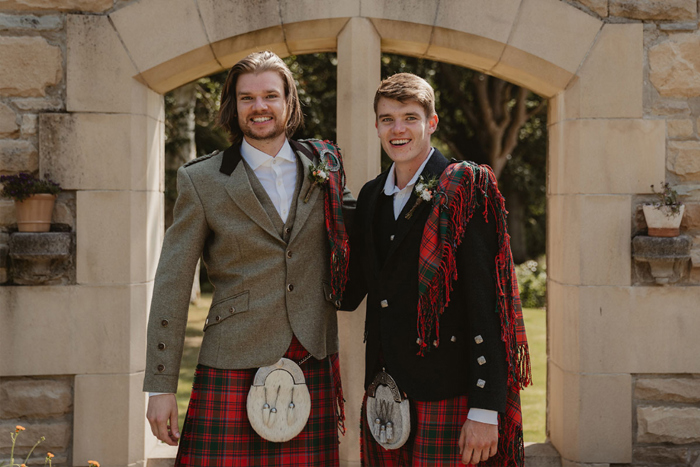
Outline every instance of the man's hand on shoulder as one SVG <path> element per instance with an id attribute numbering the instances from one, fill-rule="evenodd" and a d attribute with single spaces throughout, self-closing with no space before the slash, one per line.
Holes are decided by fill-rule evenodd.
<path id="1" fill-rule="evenodd" d="M 180 433 L 178 427 L 178 413 L 177 402 L 174 394 L 164 394 L 162 395 L 154 395 L 149 398 L 147 413 L 147 417 L 153 433 L 158 439 L 172 446 L 176 446 L 180 437 Z"/>
<path id="2" fill-rule="evenodd" d="M 477 464 L 482 461 L 485 461 L 496 454 L 498 445 L 498 425 L 483 423 L 467 419 L 462 428 L 459 440 L 459 445 L 462 464 Z"/>

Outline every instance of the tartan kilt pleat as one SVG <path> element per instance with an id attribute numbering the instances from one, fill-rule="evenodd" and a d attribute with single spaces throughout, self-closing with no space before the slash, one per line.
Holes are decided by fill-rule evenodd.
<path id="1" fill-rule="evenodd" d="M 260 437 L 252 428 L 247 418 L 246 407 L 247 396 L 257 369 L 235 370 L 217 369 L 200 365 L 196 369 L 192 393 L 184 425 L 175 466 L 218 467 L 247 467 L 338 466 L 338 416 L 336 410 L 336 392 L 333 372 L 338 370 L 338 354 L 320 360 L 311 358 L 301 365 L 310 394 L 312 406 L 309 419 L 303 431 L 296 438 L 284 443 L 270 442 Z M 298 361 L 307 353 L 295 337 L 285 357 Z"/>
<path id="2" fill-rule="evenodd" d="M 469 409 L 466 396 L 437 401 L 418 401 L 410 400 L 411 408 L 411 434 L 408 440 L 400 449 L 386 450 L 374 440 L 366 419 L 367 394 L 364 395 L 361 412 L 361 465 L 368 467 L 430 467 L 462 466 L 458 443 L 462 427 L 467 418 Z"/>

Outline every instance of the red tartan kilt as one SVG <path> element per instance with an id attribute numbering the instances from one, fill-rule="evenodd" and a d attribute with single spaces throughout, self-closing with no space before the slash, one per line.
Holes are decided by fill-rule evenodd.
<path id="1" fill-rule="evenodd" d="M 246 404 L 248 393 L 257 369 L 235 370 L 216 369 L 199 365 L 196 370 L 192 392 L 175 465 L 203 467 L 272 466 L 279 467 L 290 466 L 338 466 L 338 418 L 336 410 L 336 391 L 334 383 L 334 372 L 339 370 L 338 355 L 334 354 L 322 360 L 311 358 L 301 365 L 310 394 L 312 406 L 310 416 L 305 428 L 296 438 L 284 443 L 270 442 L 260 437 L 251 427 L 247 417 Z M 298 361 L 307 354 L 295 337 L 285 357 Z"/>
<path id="2" fill-rule="evenodd" d="M 361 413 L 361 461 L 363 466 L 374 467 L 419 467 L 462 466 L 458 443 L 462 427 L 467 418 L 469 409 L 466 396 L 438 401 L 418 401 L 410 400 L 411 408 L 411 434 L 408 440 L 401 448 L 393 450 L 386 450 L 375 441 L 370 431 L 366 418 L 367 395 L 365 394 L 363 401 Z"/>

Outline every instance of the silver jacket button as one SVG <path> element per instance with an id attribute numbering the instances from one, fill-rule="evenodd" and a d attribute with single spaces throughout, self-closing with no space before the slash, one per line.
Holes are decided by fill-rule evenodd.
<path id="1" fill-rule="evenodd" d="M 452 341 L 450 342 L 454 342 L 453 343 L 457 341 L 457 340 L 456 336 L 452 336 L 450 340 Z"/>
<path id="2" fill-rule="evenodd" d="M 484 365 L 486 362 L 486 360 L 484 356 L 480 356 L 477 360 L 477 361 L 479 364 L 480 365 Z"/>
<path id="3" fill-rule="evenodd" d="M 485 380 L 479 378 L 476 384 L 479 388 L 484 388 L 485 384 L 486 384 Z"/>
<path id="4" fill-rule="evenodd" d="M 481 344 L 484 340 L 481 335 L 476 335 L 474 339 L 477 344 Z"/>
<path id="5" fill-rule="evenodd" d="M 381 307 L 383 308 L 387 308 L 389 305 L 387 300 L 382 300 L 380 303 Z"/>

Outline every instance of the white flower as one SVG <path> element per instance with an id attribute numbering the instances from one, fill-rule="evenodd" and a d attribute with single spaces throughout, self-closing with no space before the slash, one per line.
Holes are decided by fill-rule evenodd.
<path id="1" fill-rule="evenodd" d="M 324 171 L 319 171 L 318 175 L 321 179 L 326 180 L 328 177 L 327 173 Z"/>
<path id="2" fill-rule="evenodd" d="M 421 192 L 424 190 L 424 185 L 422 183 L 420 183 L 415 186 L 416 191 Z"/>
<path id="3" fill-rule="evenodd" d="M 424 191 L 422 191 L 420 197 L 425 201 L 430 201 L 432 198 L 432 194 L 430 191 L 426 190 Z"/>

